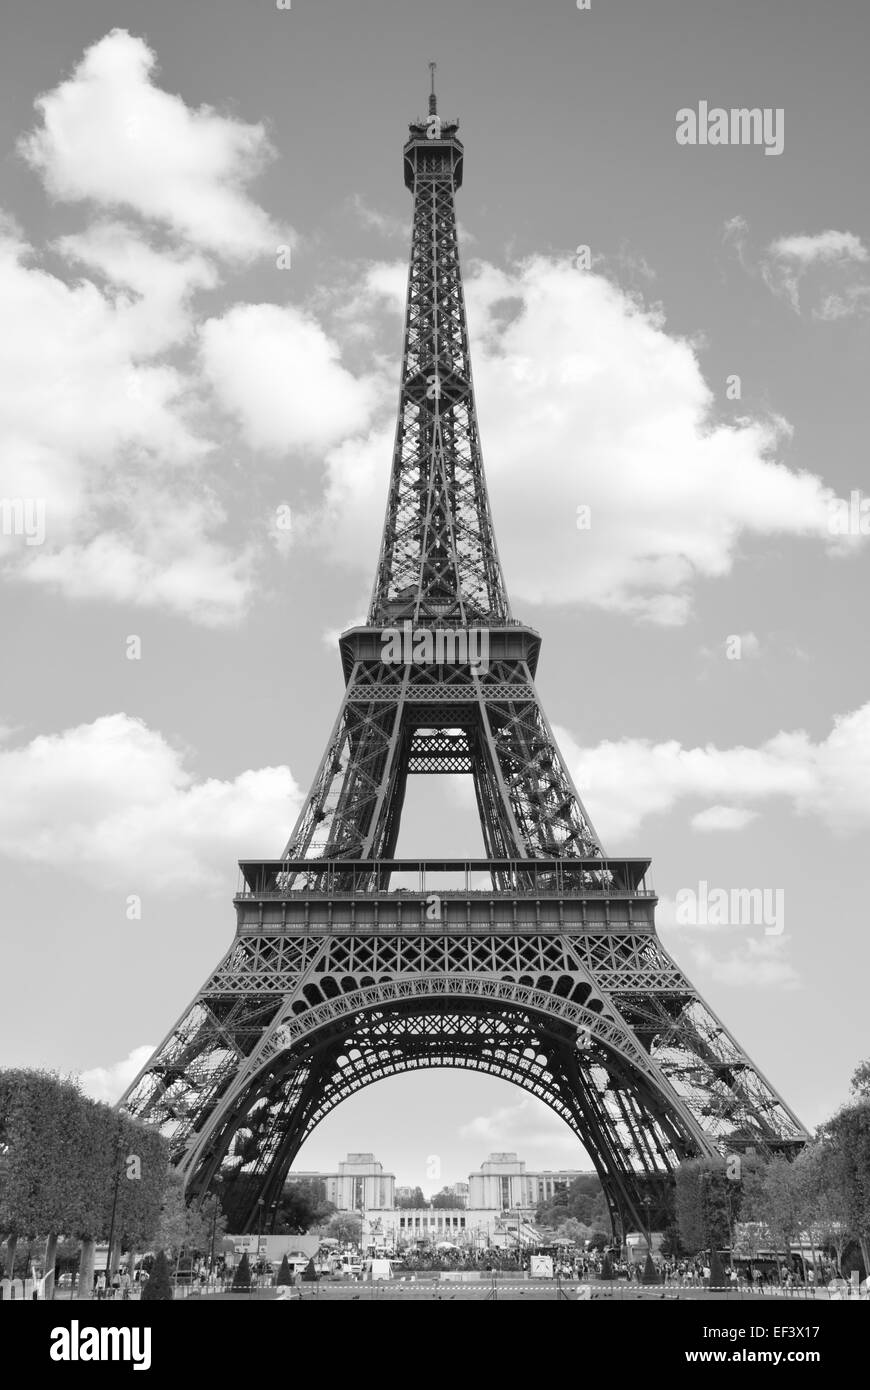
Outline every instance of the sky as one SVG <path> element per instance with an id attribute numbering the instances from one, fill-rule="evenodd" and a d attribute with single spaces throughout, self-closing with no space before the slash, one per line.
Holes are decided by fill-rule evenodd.
<path id="1" fill-rule="evenodd" d="M 232 940 L 237 859 L 279 855 L 322 753 L 343 689 L 335 636 L 366 613 L 383 517 L 396 407 L 411 206 L 400 163 L 408 122 L 425 111 L 430 59 L 438 62 L 439 111 L 459 118 L 466 175 L 457 199 L 479 417 L 494 519 L 514 612 L 543 634 L 538 690 L 606 850 L 652 858 L 661 939 L 803 1122 L 815 1127 L 847 1097 L 850 1074 L 867 1053 L 869 770 L 867 388 L 870 299 L 866 59 L 870 14 L 861 0 L 713 4 L 712 0 L 467 3 L 372 0 L 231 4 L 224 0 L 68 0 L 6 17 L 0 69 L 0 622 L 0 872 L 4 904 L 0 1062 L 79 1074 L 90 1094 L 113 1101 L 183 1011 Z M 464 1178 L 494 1150 L 517 1150 L 532 1168 L 590 1166 L 562 1121 L 513 1086 L 477 1075 L 436 1071 L 381 1082 L 334 1110 L 299 1153 L 299 1168 L 331 1170 L 348 1151 L 372 1150 L 399 1181 L 429 1189 Z M 398 853 L 474 855 L 482 847 L 471 796 L 458 779 L 411 779 Z M 778 112 L 782 147 L 677 143 L 678 113 L 702 104 Z M 684 920 L 700 886 L 763 890 L 783 906 L 775 924 Z"/>

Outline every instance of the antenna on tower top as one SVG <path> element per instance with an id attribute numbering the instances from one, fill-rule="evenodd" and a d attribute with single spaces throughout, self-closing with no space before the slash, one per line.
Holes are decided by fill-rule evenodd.
<path id="1" fill-rule="evenodd" d="M 437 112 L 437 101 L 435 91 L 435 76 L 436 62 L 429 62 L 431 86 L 429 100 L 429 114 L 434 116 Z"/>

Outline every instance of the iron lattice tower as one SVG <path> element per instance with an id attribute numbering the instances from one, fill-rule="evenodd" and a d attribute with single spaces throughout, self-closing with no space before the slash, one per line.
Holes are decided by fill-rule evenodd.
<path id="1" fill-rule="evenodd" d="M 120 1102 L 131 1114 L 161 1126 L 193 1197 L 218 1187 L 232 1230 L 252 1229 L 261 1203 L 273 1212 L 295 1155 L 318 1122 L 346 1097 L 381 1078 L 426 1067 L 465 1067 L 512 1081 L 546 1102 L 565 1119 L 596 1163 L 617 1232 L 655 1222 L 667 1177 L 683 1158 L 748 1150 L 792 1152 L 808 1138 L 801 1124 L 700 996 L 657 938 L 648 860 L 606 858 L 538 699 L 534 682 L 541 638 L 512 617 L 493 532 L 476 417 L 454 203 L 464 167 L 457 122 L 439 118 L 433 87 L 427 118 L 411 123 L 403 171 L 414 202 L 399 411 L 383 537 L 367 623 L 339 638 L 346 690 L 324 757 L 282 859 L 240 864 L 236 935 L 230 949 Z M 473 776 L 487 857 L 481 860 L 398 860 L 394 857 L 407 775 L 449 772 Z M 443 636 L 438 656 L 385 661 L 387 633 L 398 630 Z M 477 665 L 468 657 L 486 638 L 489 660 Z"/>

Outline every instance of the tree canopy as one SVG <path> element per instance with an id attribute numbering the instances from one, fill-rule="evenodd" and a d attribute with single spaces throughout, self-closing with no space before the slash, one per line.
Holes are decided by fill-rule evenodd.
<path id="1" fill-rule="evenodd" d="M 10 1069 L 0 1073 L 0 1148 L 4 1155 L 0 1179 L 0 1229 L 30 1238 L 57 1232 L 85 1239 L 107 1239 L 116 1184 L 117 1190 L 115 1233 L 133 1243 L 143 1242 L 154 1229 L 167 1170 L 167 1144 L 156 1132 L 105 1105 L 84 1097 L 75 1082 L 44 1071 Z"/>

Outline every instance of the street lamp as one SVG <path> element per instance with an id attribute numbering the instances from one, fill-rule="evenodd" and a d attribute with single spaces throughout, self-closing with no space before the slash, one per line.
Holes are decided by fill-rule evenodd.
<path id="1" fill-rule="evenodd" d="M 647 1241 L 647 1248 L 648 1256 L 652 1257 L 651 1226 L 651 1220 L 650 1211 L 652 1200 L 648 1192 L 642 1197 L 642 1202 L 645 1209 L 646 1217 Z"/>
<path id="2" fill-rule="evenodd" d="M 707 1243 L 707 1250 L 709 1262 L 708 1267 L 712 1271 L 712 1236 L 710 1228 L 708 1204 L 709 1184 L 712 1178 L 711 1170 L 704 1169 L 700 1172 L 702 1200 L 702 1223 L 704 1236 Z"/>
<path id="3" fill-rule="evenodd" d="M 216 1234 L 216 1226 L 218 1210 L 218 1197 L 213 1193 L 211 1198 L 213 1210 L 210 1246 L 209 1273 L 209 1284 L 212 1283 L 214 1275 L 214 1254 Z"/>
<path id="4" fill-rule="evenodd" d="M 263 1214 L 265 1199 L 261 1197 L 257 1199 L 258 1213 L 257 1259 L 257 1285 L 259 1288 L 260 1280 L 260 1276 L 259 1272 L 260 1266 L 260 1256 Z"/>
<path id="5" fill-rule="evenodd" d="M 113 1153 L 115 1170 L 113 1195 L 106 1261 L 106 1271 L 105 1278 L 107 1295 L 110 1285 L 111 1273 L 112 1253 L 114 1238 L 122 1156 L 124 1146 L 123 1121 L 120 1121 L 113 1145 Z"/>

